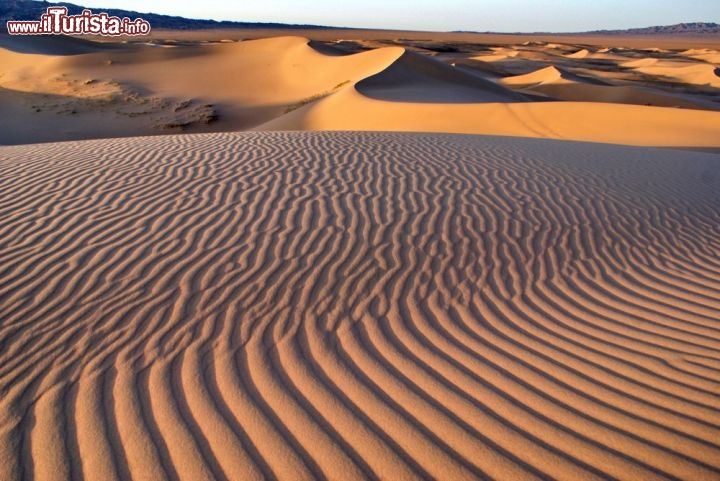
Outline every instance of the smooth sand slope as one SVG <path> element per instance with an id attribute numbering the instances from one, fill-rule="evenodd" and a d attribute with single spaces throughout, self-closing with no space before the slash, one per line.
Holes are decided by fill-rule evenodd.
<path id="1" fill-rule="evenodd" d="M 557 141 L 432 134 L 258 132 L 136 138 L 0 147 L 0 480 L 104 480 L 403 479 L 720 480 L 720 164 L 716 155 Z"/>
<path id="2" fill-rule="evenodd" d="M 10 144 L 175 133 L 250 130 L 331 130 L 420 131 L 518 136 L 650 146 L 720 148 L 720 78 L 710 50 L 679 52 L 587 50 L 560 44 L 536 44 L 495 47 L 477 45 L 450 47 L 430 41 L 404 43 L 355 41 L 313 42 L 301 37 L 281 37 L 239 42 L 106 44 L 75 39 L 13 38 L 0 34 L 0 144 Z M 462 48 L 469 52 L 439 55 L 435 50 Z M 657 60 L 658 55 L 675 59 Z"/>

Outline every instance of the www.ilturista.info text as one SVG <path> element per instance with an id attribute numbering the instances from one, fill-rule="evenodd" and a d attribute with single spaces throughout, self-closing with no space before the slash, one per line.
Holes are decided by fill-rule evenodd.
<path id="1" fill-rule="evenodd" d="M 68 35 L 87 34 L 107 36 L 136 35 L 147 35 L 151 29 L 150 23 L 140 18 L 133 20 L 111 16 L 106 13 L 93 14 L 90 10 L 85 9 L 80 15 L 68 15 L 67 7 L 47 7 L 47 13 L 42 15 L 39 21 L 7 21 L 8 33 L 15 35 L 63 34 Z"/>

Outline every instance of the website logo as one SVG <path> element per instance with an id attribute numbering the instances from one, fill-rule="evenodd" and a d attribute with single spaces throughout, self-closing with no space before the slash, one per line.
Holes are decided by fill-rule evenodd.
<path id="1" fill-rule="evenodd" d="M 120 36 L 127 35 L 132 36 L 149 34 L 151 29 L 150 23 L 140 18 L 133 20 L 111 16 L 106 13 L 93 14 L 90 10 L 86 9 L 79 15 L 68 15 L 67 7 L 61 6 L 47 7 L 47 13 L 42 15 L 39 21 L 7 21 L 7 30 L 12 35 L 75 35 L 86 34 L 106 36 Z"/>

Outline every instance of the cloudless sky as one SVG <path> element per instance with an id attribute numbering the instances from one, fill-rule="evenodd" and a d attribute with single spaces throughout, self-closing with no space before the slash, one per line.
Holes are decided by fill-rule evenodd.
<path id="1" fill-rule="evenodd" d="M 184 16 L 190 18 L 260 22 L 274 22 L 356 27 L 444 31 L 463 30 L 506 32 L 528 32 L 541 31 L 564 32 L 641 27 L 700 21 L 720 23 L 720 0 L 473 0 L 313 0 L 304 2 L 285 0 L 67 0 L 93 9 L 110 8 Z"/>

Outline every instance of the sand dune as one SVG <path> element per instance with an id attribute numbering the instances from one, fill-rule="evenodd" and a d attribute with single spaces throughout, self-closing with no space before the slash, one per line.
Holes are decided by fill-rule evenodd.
<path id="1" fill-rule="evenodd" d="M 668 61 L 651 58 L 645 58 L 622 63 L 623 67 L 633 68 L 642 73 L 655 76 L 673 79 L 678 82 L 690 84 L 708 86 L 716 88 L 720 88 L 720 75 L 716 66 L 708 63 Z M 691 58 L 698 57 L 693 52 L 687 53 L 684 54 Z"/>
<path id="2" fill-rule="evenodd" d="M 682 54 L 695 59 L 702 60 L 716 65 L 720 64 L 720 52 L 716 50 L 708 49 L 688 49 L 690 50 L 683 51 Z"/>
<path id="3" fill-rule="evenodd" d="M 587 49 L 581 49 L 576 52 L 566 55 L 567 58 L 578 59 L 583 59 L 587 57 L 591 54 L 590 53 Z"/>
<path id="4" fill-rule="evenodd" d="M 283 114 L 298 105 L 381 71 L 403 54 L 403 48 L 389 47 L 350 56 L 332 56 L 320 53 L 308 45 L 308 40 L 300 37 L 284 37 L 247 42 L 162 48 L 146 45 L 136 45 L 123 49 L 104 50 L 85 55 L 27 55 L 0 48 L 0 60 L 8 65 L 0 80 L 0 88 L 65 98 L 63 102 L 73 114 L 58 114 L 50 109 L 42 109 L 38 113 L 28 101 L 24 111 L 16 111 L 12 121 L 5 115 L 0 124 L 43 125 L 42 131 L 19 139 L 0 132 L 0 143 L 46 141 L 107 136 L 107 127 L 115 128 L 115 136 L 162 133 L 178 124 L 193 131 L 240 130 L 255 126 Z M 168 105 L 151 115 L 137 115 L 130 127 L 124 123 L 116 108 L 100 106 L 90 109 L 73 104 L 83 101 L 74 85 L 98 81 L 111 82 L 130 92 L 140 92 L 146 101 Z M 188 122 L 184 115 L 178 115 L 173 106 L 179 102 L 189 102 L 199 105 L 210 105 L 221 122 L 210 125 L 201 118 L 199 122 Z M 62 137 L 55 128 L 58 123 L 81 134 Z M 187 72 L 202 72 L 202 75 L 188 75 Z"/>
<path id="5" fill-rule="evenodd" d="M 562 69 L 551 67 L 524 76 L 504 78 L 501 82 L 509 85 L 539 82 L 543 88 L 526 92 L 562 97 L 573 102 L 529 102 L 495 83 L 452 66 L 405 53 L 374 75 L 317 100 L 301 108 L 253 128 L 257 130 L 362 130 L 435 132 L 503 135 L 625 144 L 631 145 L 716 148 L 720 146 L 720 112 L 709 102 L 632 87 L 615 87 L 596 79 L 578 76 Z M 696 109 L 704 108 L 712 111 L 687 110 L 680 112 L 678 106 Z M 554 90 L 559 81 L 562 87 Z"/>
<path id="6" fill-rule="evenodd" d="M 509 77 L 502 79 L 502 83 L 508 85 L 522 85 L 524 86 L 536 84 L 544 84 L 562 81 L 566 83 L 576 82 L 604 84 L 597 80 L 585 77 L 584 78 L 574 74 L 564 69 L 553 66 L 549 66 L 531 73 Z"/>
<path id="7" fill-rule="evenodd" d="M 595 102 L 615 104 L 623 104 L 694 109 L 718 110 L 717 103 L 696 98 L 691 96 L 674 93 L 667 93 L 646 88 L 627 85 L 613 85 L 595 78 L 579 76 L 562 68 L 550 66 L 528 74 L 507 77 L 500 80 L 502 84 L 514 87 L 520 92 L 530 94 L 539 94 L 558 100 L 577 102 Z"/>
<path id="8" fill-rule="evenodd" d="M 405 52 L 389 66 L 378 73 L 355 83 L 355 88 L 367 97 L 389 101 L 425 103 L 475 103 L 520 102 L 525 100 L 521 95 L 493 82 L 451 67 L 444 63 L 410 52 Z"/>
<path id="9" fill-rule="evenodd" d="M 471 59 L 489 62 L 504 60 L 517 57 L 521 53 L 517 50 L 512 48 L 501 47 L 491 48 L 492 54 L 485 54 L 477 56 L 471 57 L 469 58 Z"/>
<path id="10" fill-rule="evenodd" d="M 0 148 L 0 306 L 0 480 L 130 479 L 177 480 L 423 479 L 720 480 L 720 261 L 720 166 L 715 155 L 554 141 L 431 134 L 336 133 L 236 133 L 134 138 Z"/>
<path id="11" fill-rule="evenodd" d="M 472 47 L 467 54 L 435 55 L 444 49 L 431 41 L 408 41 L 406 47 L 387 42 L 348 40 L 323 43 L 300 37 L 282 37 L 240 42 L 192 43 L 170 40 L 128 45 L 104 44 L 75 39 L 34 39 L 21 48 L 23 41 L 0 35 L 0 61 L 4 66 L 0 81 L 0 144 L 7 144 L 189 132 L 256 130 L 389 130 L 508 135 L 651 146 L 720 148 L 720 116 L 715 87 L 719 78 L 715 67 L 692 56 L 710 54 L 709 50 L 680 53 L 613 49 L 603 53 L 573 45 L 537 42 L 510 46 Z M 691 110 L 677 113 L 676 106 Z M 488 54 L 479 56 L 476 48 Z"/>
<path id="12" fill-rule="evenodd" d="M 626 61 L 621 64 L 623 67 L 630 68 L 642 68 L 657 65 L 659 62 L 659 60 L 655 58 L 640 58 L 642 59 L 637 59 L 629 61 Z"/>
<path id="13" fill-rule="evenodd" d="M 707 64 L 676 66 L 664 66 L 661 61 L 654 64 L 654 65 L 638 68 L 639 71 L 647 74 L 658 75 L 671 78 L 681 82 L 698 85 L 710 86 L 716 88 L 720 88 L 720 75 L 717 68 L 713 65 Z"/>
<path id="14" fill-rule="evenodd" d="M 683 110 L 672 108 L 600 103 L 577 102 L 463 103 L 434 103 L 400 102 L 372 99 L 353 89 L 345 89 L 332 95 L 254 128 L 258 130 L 346 130 L 430 132 L 481 134 L 585 141 L 644 146 L 690 147 L 715 148 L 720 147 L 720 112 Z"/>
<path id="15" fill-rule="evenodd" d="M 553 82 L 561 79 L 565 73 L 554 66 L 549 66 L 528 74 L 513 76 L 502 79 L 502 83 L 509 85 L 521 85 L 525 86 L 528 85 Z"/>

